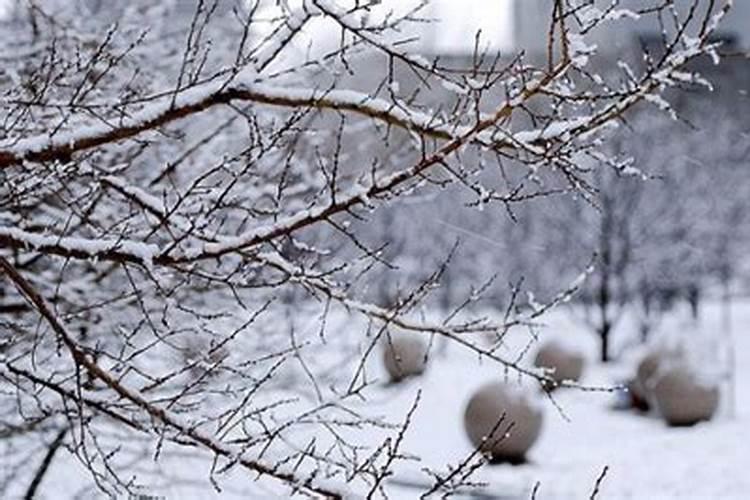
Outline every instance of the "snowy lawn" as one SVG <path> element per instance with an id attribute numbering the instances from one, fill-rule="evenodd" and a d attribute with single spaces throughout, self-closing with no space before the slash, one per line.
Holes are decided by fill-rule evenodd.
<path id="1" fill-rule="evenodd" d="M 612 394 L 586 393 L 571 389 L 558 391 L 555 397 L 565 417 L 549 402 L 544 402 L 545 420 L 542 435 L 530 452 L 529 463 L 521 466 L 487 465 L 476 476 L 487 484 L 483 498 L 530 498 L 535 484 L 539 482 L 537 499 L 589 498 L 605 465 L 609 467 L 597 498 L 638 498 L 665 499 L 669 498 L 732 499 L 748 498 L 750 488 L 750 394 L 750 302 L 735 304 L 733 320 L 737 360 L 737 416 L 733 420 L 727 415 L 726 390 L 722 394 L 722 405 L 714 421 L 687 428 L 669 428 L 655 415 L 612 409 Z M 412 380 L 402 389 L 396 388 L 393 400 L 384 403 L 377 411 L 394 417 L 407 411 L 418 389 L 422 389 L 421 404 L 414 418 L 414 424 L 407 436 L 405 449 L 423 458 L 421 464 L 403 464 L 395 483 L 421 483 L 428 478 L 418 470 L 424 466 L 443 471 L 445 464 L 457 463 L 472 450 L 462 428 L 463 411 L 471 392 L 488 380 L 503 374 L 488 364 L 478 365 L 476 358 L 452 350 L 448 357 L 434 359 L 429 371 L 421 380 Z M 596 343 L 593 335 L 574 325 L 562 314 L 547 318 L 550 327 L 541 334 L 562 338 L 586 351 L 589 360 L 582 383 L 594 385 L 610 384 L 632 370 L 632 359 L 605 366 L 590 361 L 596 358 Z M 668 318 L 659 330 L 670 335 L 698 335 L 706 339 L 721 338 L 719 307 L 705 306 L 700 324 L 687 330 L 678 318 Z M 417 490 L 395 484 L 390 491 L 398 499 L 417 498 Z"/>
<path id="2" fill-rule="evenodd" d="M 716 420 L 688 428 L 668 428 L 657 416 L 613 409 L 613 394 L 564 389 L 554 394 L 561 411 L 530 385 L 527 390 L 537 394 L 545 414 L 542 435 L 529 453 L 527 465 L 484 465 L 473 478 L 488 485 L 477 495 L 461 498 L 508 499 L 529 499 L 538 482 L 537 499 L 588 499 L 603 468 L 609 466 L 597 499 L 745 499 L 750 491 L 750 403 L 750 300 L 734 306 L 734 325 L 737 359 L 737 417 L 728 418 L 725 395 Z M 414 487 L 430 485 L 430 477 L 421 470 L 445 471 L 473 451 L 463 431 L 463 411 L 471 393 L 486 382 L 505 375 L 497 365 L 478 361 L 476 357 L 454 346 L 441 353 L 438 344 L 426 375 L 398 385 L 381 385 L 370 390 L 368 401 L 361 406 L 363 413 L 401 423 L 421 389 L 421 400 L 401 450 L 422 460 L 396 462 L 396 475 L 387 482 L 385 490 L 392 500 L 419 499 L 420 490 Z M 142 493 L 162 499 L 287 498 L 288 489 L 249 480 L 242 470 L 220 478 L 221 492 L 214 490 L 207 478 L 210 462 L 183 454 L 179 462 L 154 462 L 150 445 L 138 465 L 144 470 L 138 481 L 147 483 Z M 540 332 L 541 339 L 554 338 L 582 349 L 589 358 L 582 382 L 587 385 L 609 386 L 634 370 L 634 355 L 607 366 L 596 363 L 597 343 L 595 336 L 574 323 L 566 312 L 556 312 L 546 318 L 547 327 Z M 70 498 L 93 499 L 105 498 L 91 488 L 80 489 L 91 481 L 82 466 L 68 454 L 60 454 L 47 475 L 38 496 L 39 500 Z M 719 306 L 706 306 L 700 325 L 685 329 L 684 314 L 667 319 L 661 326 L 660 334 L 699 336 L 703 341 L 721 338 Z M 358 442 L 379 445 L 386 432 L 371 429 L 355 436 Z M 509 340 L 508 358 L 529 341 L 528 333 L 520 332 Z M 379 351 L 370 361 L 371 373 L 382 373 Z M 186 469 L 194 470 L 193 481 L 177 480 Z M 626 323 L 619 331 L 621 342 L 630 330 Z M 516 374 L 508 373 L 510 383 L 519 383 Z M 524 358 L 533 359 L 534 348 Z"/>

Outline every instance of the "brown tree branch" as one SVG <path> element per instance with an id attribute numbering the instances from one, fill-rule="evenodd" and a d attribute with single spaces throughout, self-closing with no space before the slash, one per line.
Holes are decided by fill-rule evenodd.
<path id="1" fill-rule="evenodd" d="M 276 468 L 235 454 L 233 450 L 197 428 L 183 421 L 176 415 L 150 402 L 136 390 L 128 388 L 111 374 L 96 363 L 78 346 L 62 323 L 47 305 L 45 300 L 36 290 L 15 268 L 8 260 L 0 256 L 0 269 L 26 298 L 47 322 L 68 350 L 76 364 L 101 381 L 121 397 L 135 404 L 155 419 L 176 430 L 216 454 L 236 461 L 247 469 L 276 479 L 324 498 L 335 499 L 344 498 L 341 494 L 325 487 L 303 482 L 292 473 L 280 471 Z"/>

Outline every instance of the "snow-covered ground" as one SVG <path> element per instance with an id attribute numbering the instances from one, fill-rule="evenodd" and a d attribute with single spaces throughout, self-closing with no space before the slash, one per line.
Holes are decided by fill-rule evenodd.
<path id="1" fill-rule="evenodd" d="M 750 494 L 750 414 L 750 301 L 734 304 L 732 322 L 735 341 L 737 373 L 736 391 L 737 397 L 736 418 L 729 418 L 726 391 L 720 412 L 713 421 L 688 428 L 669 428 L 657 416 L 612 409 L 612 394 L 583 392 L 570 389 L 559 391 L 555 397 L 565 416 L 549 402 L 544 402 L 545 420 L 542 435 L 529 454 L 529 463 L 521 466 L 486 465 L 476 477 L 489 484 L 483 493 L 500 498 L 530 498 L 534 485 L 539 482 L 537 498 L 550 499 L 589 498 L 604 466 L 610 467 L 597 497 L 609 499 L 633 498 L 642 499 L 742 499 Z M 474 357 L 454 352 L 444 359 L 436 359 L 422 380 L 414 380 L 404 389 L 394 388 L 399 394 L 378 410 L 393 415 L 406 412 L 418 388 L 422 389 L 421 405 L 414 418 L 414 424 L 407 436 L 405 449 L 424 458 L 420 465 L 405 465 L 400 472 L 406 482 L 418 482 L 419 468 L 425 466 L 444 471 L 445 464 L 455 464 L 472 450 L 462 428 L 463 410 L 472 391 L 486 381 L 503 375 L 494 366 L 480 366 Z M 547 319 L 550 327 L 541 334 L 561 337 L 585 351 L 590 359 L 582 382 L 592 385 L 611 384 L 633 370 L 632 358 L 606 366 L 596 363 L 596 341 L 590 333 L 570 322 L 567 316 L 558 313 Z M 721 311 L 718 305 L 707 305 L 699 324 L 686 326 L 683 313 L 674 315 L 661 323 L 659 335 L 672 337 L 700 338 L 694 344 L 710 346 L 722 340 Z M 417 498 L 417 490 L 394 486 L 393 499 Z"/>
<path id="2" fill-rule="evenodd" d="M 688 428 L 668 428 L 657 416 L 612 409 L 613 394 L 566 389 L 557 392 L 555 398 L 563 413 L 534 390 L 545 413 L 542 435 L 529 454 L 527 465 L 484 465 L 473 479 L 488 484 L 479 499 L 529 499 L 537 482 L 536 498 L 548 500 L 589 498 L 603 467 L 609 466 L 597 499 L 744 499 L 750 491 L 750 409 L 750 301 L 734 303 L 732 320 L 737 358 L 736 417 L 728 417 L 725 391 L 721 412 L 713 421 Z M 430 483 L 422 468 L 444 471 L 467 456 L 472 449 L 463 431 L 463 410 L 472 392 L 487 381 L 505 376 L 496 364 L 478 362 L 477 358 L 454 346 L 441 353 L 438 346 L 426 375 L 395 386 L 379 386 L 360 410 L 373 416 L 384 416 L 394 423 L 401 422 L 421 389 L 421 399 L 401 451 L 420 457 L 420 461 L 400 461 L 386 487 L 389 498 L 396 500 L 418 499 L 421 491 L 405 484 Z M 274 496 L 280 490 L 266 491 L 262 482 L 250 482 L 242 471 L 221 480 L 222 492 L 216 492 L 207 480 L 208 464 L 182 455 L 178 465 L 162 465 L 159 473 L 146 476 L 152 484 L 143 494 L 165 499 L 284 498 L 287 493 Z M 610 385 L 632 371 L 637 353 L 605 367 L 595 362 L 598 343 L 593 335 L 571 320 L 568 313 L 559 310 L 544 319 L 549 326 L 540 332 L 541 338 L 554 337 L 583 350 L 589 359 L 582 383 L 590 385 Z M 58 456 L 43 483 L 38 499 L 104 498 L 93 489 L 80 489 L 91 481 L 80 464 L 66 453 Z M 711 346 L 723 337 L 720 306 L 706 305 L 699 325 L 688 325 L 685 313 L 673 314 L 660 325 L 659 335 L 699 340 L 693 344 Z M 529 342 L 528 334 L 520 332 L 509 341 L 508 353 Z M 379 444 L 384 436 L 376 430 L 357 436 L 357 440 Z M 143 470 L 156 466 L 151 455 L 142 458 Z M 619 340 L 627 338 L 627 322 L 620 331 Z M 372 357 L 372 368 L 379 371 L 379 357 Z M 183 480 L 187 469 L 193 471 L 190 482 Z M 179 476 L 179 481 L 170 480 L 170 475 Z M 255 491 L 248 497 L 248 486 Z M 508 375 L 515 384 L 517 377 Z"/>

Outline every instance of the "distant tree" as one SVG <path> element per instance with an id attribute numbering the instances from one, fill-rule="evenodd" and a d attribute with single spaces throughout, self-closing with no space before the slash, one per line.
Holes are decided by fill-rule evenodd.
<path id="1" fill-rule="evenodd" d="M 679 100 L 668 115 L 647 106 L 631 115 L 609 146 L 623 157 L 622 169 L 597 169 L 592 179 L 596 194 L 589 200 L 571 199 L 545 207 L 542 220 L 547 242 L 560 257 L 550 265 L 557 273 L 568 270 L 587 256 L 596 253 L 596 263 L 591 278 L 578 296 L 588 311 L 585 322 L 601 339 L 600 359 L 604 361 L 611 359 L 611 334 L 624 313 L 635 311 L 640 323 L 641 341 L 646 341 L 663 312 L 671 309 L 679 302 L 687 302 L 694 317 L 698 317 L 701 295 L 718 284 L 732 281 L 742 261 L 741 256 L 749 241 L 744 216 L 750 208 L 744 182 L 746 153 L 750 143 L 745 132 L 744 114 L 736 111 L 747 108 L 737 91 L 742 89 L 744 70 L 736 64 L 725 63 L 720 74 L 714 74 L 719 90 L 691 92 L 688 99 Z"/>

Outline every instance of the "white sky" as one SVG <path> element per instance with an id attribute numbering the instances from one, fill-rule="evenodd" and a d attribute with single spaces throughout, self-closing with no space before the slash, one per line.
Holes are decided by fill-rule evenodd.
<path id="1" fill-rule="evenodd" d="M 475 32 L 481 28 L 483 45 L 493 49 L 505 49 L 511 47 L 512 14 L 511 10 L 512 0 L 433 0 L 426 13 L 430 17 L 438 19 L 438 23 L 426 27 L 422 33 L 426 50 L 451 53 L 469 52 L 473 49 Z M 384 0 L 381 9 L 401 9 L 414 4 L 416 0 Z M 12 0 L 0 0 L 0 20 L 7 14 Z"/>
<path id="2" fill-rule="evenodd" d="M 482 41 L 489 44 L 492 49 L 501 49 L 510 48 L 512 41 L 512 0 L 434 0 L 435 17 L 441 21 L 435 28 L 433 42 L 437 51 L 444 52 L 469 51 L 473 49 L 475 34 L 478 28 L 482 30 Z"/>
<path id="3" fill-rule="evenodd" d="M 4 19 L 10 12 L 10 1 L 12 0 L 0 0 L 0 20 Z"/>

